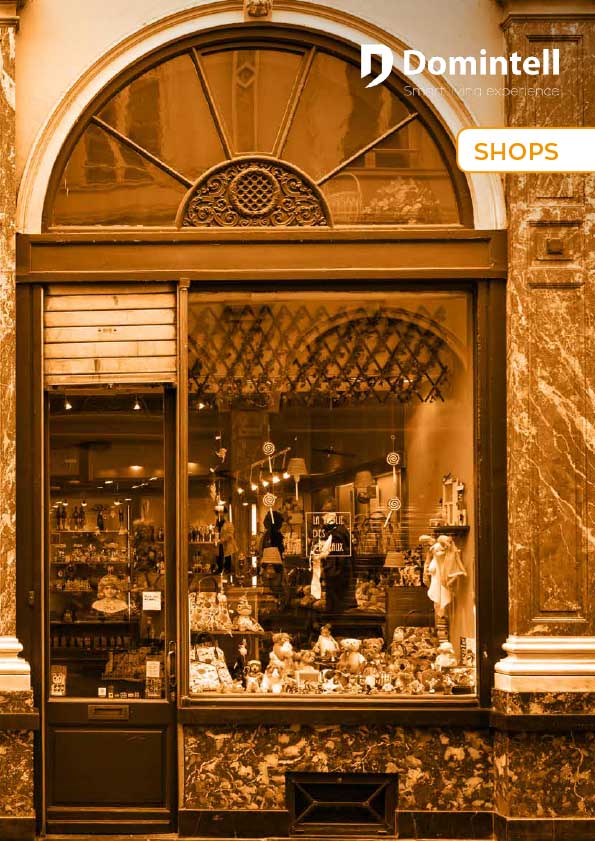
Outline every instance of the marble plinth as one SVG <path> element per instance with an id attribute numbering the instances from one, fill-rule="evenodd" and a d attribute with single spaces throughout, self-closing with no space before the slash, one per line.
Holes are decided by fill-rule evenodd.
<path id="1" fill-rule="evenodd" d="M 491 738 L 488 731 L 477 732 L 445 728 L 412 729 L 393 726 L 382 727 L 362 726 L 357 727 L 288 725 L 284 726 L 259 725 L 252 727 L 184 727 L 184 808 L 200 810 L 285 810 L 285 772 L 290 771 L 385 773 L 398 773 L 398 809 L 415 811 L 491 811 L 493 807 L 493 778 Z"/>

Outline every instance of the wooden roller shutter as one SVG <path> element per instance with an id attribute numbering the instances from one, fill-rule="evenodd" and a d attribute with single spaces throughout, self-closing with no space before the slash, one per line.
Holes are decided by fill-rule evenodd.
<path id="1" fill-rule="evenodd" d="M 96 383 L 137 383 L 176 382 L 176 293 L 174 284 L 95 284 L 91 285 L 50 285 L 44 297 L 44 368 L 46 385 L 66 385 Z"/>

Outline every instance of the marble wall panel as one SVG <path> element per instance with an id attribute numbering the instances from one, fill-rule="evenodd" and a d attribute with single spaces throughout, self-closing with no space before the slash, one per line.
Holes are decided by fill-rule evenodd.
<path id="1" fill-rule="evenodd" d="M 508 715 L 534 715 L 538 716 L 551 715 L 577 715 L 592 714 L 595 709 L 595 692 L 530 692 L 514 693 L 498 690 L 492 690 L 492 703 L 495 711 Z"/>
<path id="2" fill-rule="evenodd" d="M 15 301 L 14 294 L 15 242 L 14 234 L 16 191 L 15 174 L 15 122 L 14 118 L 15 100 L 14 80 L 15 58 L 15 33 L 13 25 L 0 25 L 0 183 L 3 187 L 0 191 L 0 636 L 15 634 L 16 559 L 15 544 L 16 511 L 15 488 L 15 424 L 14 403 L 15 381 Z"/>
<path id="3" fill-rule="evenodd" d="M 493 807 L 492 751 L 490 733 L 445 728 L 411 729 L 390 726 L 384 727 L 363 726 L 350 728 L 334 725 L 313 727 L 301 725 L 273 726 L 260 725 L 256 727 L 184 727 L 184 808 L 189 809 L 250 809 L 285 810 L 285 772 L 292 771 L 383 773 L 399 773 L 398 809 L 428 811 L 490 811 Z"/>
<path id="4" fill-rule="evenodd" d="M 509 212 L 508 351 L 508 447 L 510 632 L 514 634 L 563 635 L 595 634 L 595 564 L 595 482 L 595 367 L 593 337 L 595 306 L 595 179 L 591 176 L 563 175 L 518 175 L 506 177 Z M 514 81 L 519 85 L 560 87 L 560 97 L 511 96 L 506 100 L 510 125 L 594 125 L 595 78 L 590 70 L 595 59 L 595 20 L 585 17 L 574 21 L 544 17 L 511 17 L 505 27 L 508 50 L 535 55 L 545 48 L 560 49 L 560 77 L 533 77 Z"/>
<path id="5" fill-rule="evenodd" d="M 34 737 L 31 731 L 0 731 L 0 817 L 33 817 L 35 813 L 33 798 L 34 782 L 33 775 Z"/>
<path id="6" fill-rule="evenodd" d="M 509 817 L 544 818 L 551 817 L 590 818 L 595 816 L 595 781 L 592 770 L 595 765 L 595 732 L 575 732 L 560 734 L 534 733 L 496 733 L 494 739 L 495 801 L 497 812 Z"/>

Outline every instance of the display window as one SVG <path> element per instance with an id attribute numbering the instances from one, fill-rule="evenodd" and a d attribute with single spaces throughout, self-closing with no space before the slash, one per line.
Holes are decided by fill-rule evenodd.
<path id="1" fill-rule="evenodd" d="M 49 697 L 92 698 L 160 699 L 165 697 L 166 613 L 166 542 L 164 508 L 164 413 L 162 392 L 132 393 L 128 390 L 71 388 L 67 393 L 53 393 L 49 399 L 49 490 L 47 570 L 49 677 Z"/>
<path id="2" fill-rule="evenodd" d="M 474 297 L 466 291 L 206 293 L 192 291 L 189 296 L 187 573 L 188 693 L 193 698 L 233 693 L 243 697 L 304 695 L 316 697 L 358 696 L 404 698 L 474 696 L 476 689 L 476 492 L 474 456 Z"/>

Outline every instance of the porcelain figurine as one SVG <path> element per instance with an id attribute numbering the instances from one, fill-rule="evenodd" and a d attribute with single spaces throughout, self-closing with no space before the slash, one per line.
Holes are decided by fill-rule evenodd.
<path id="1" fill-rule="evenodd" d="M 316 655 L 322 660 L 335 660 L 339 655 L 340 649 L 339 645 L 332 635 L 330 624 L 325 624 L 321 629 L 318 639 L 313 650 Z"/>

